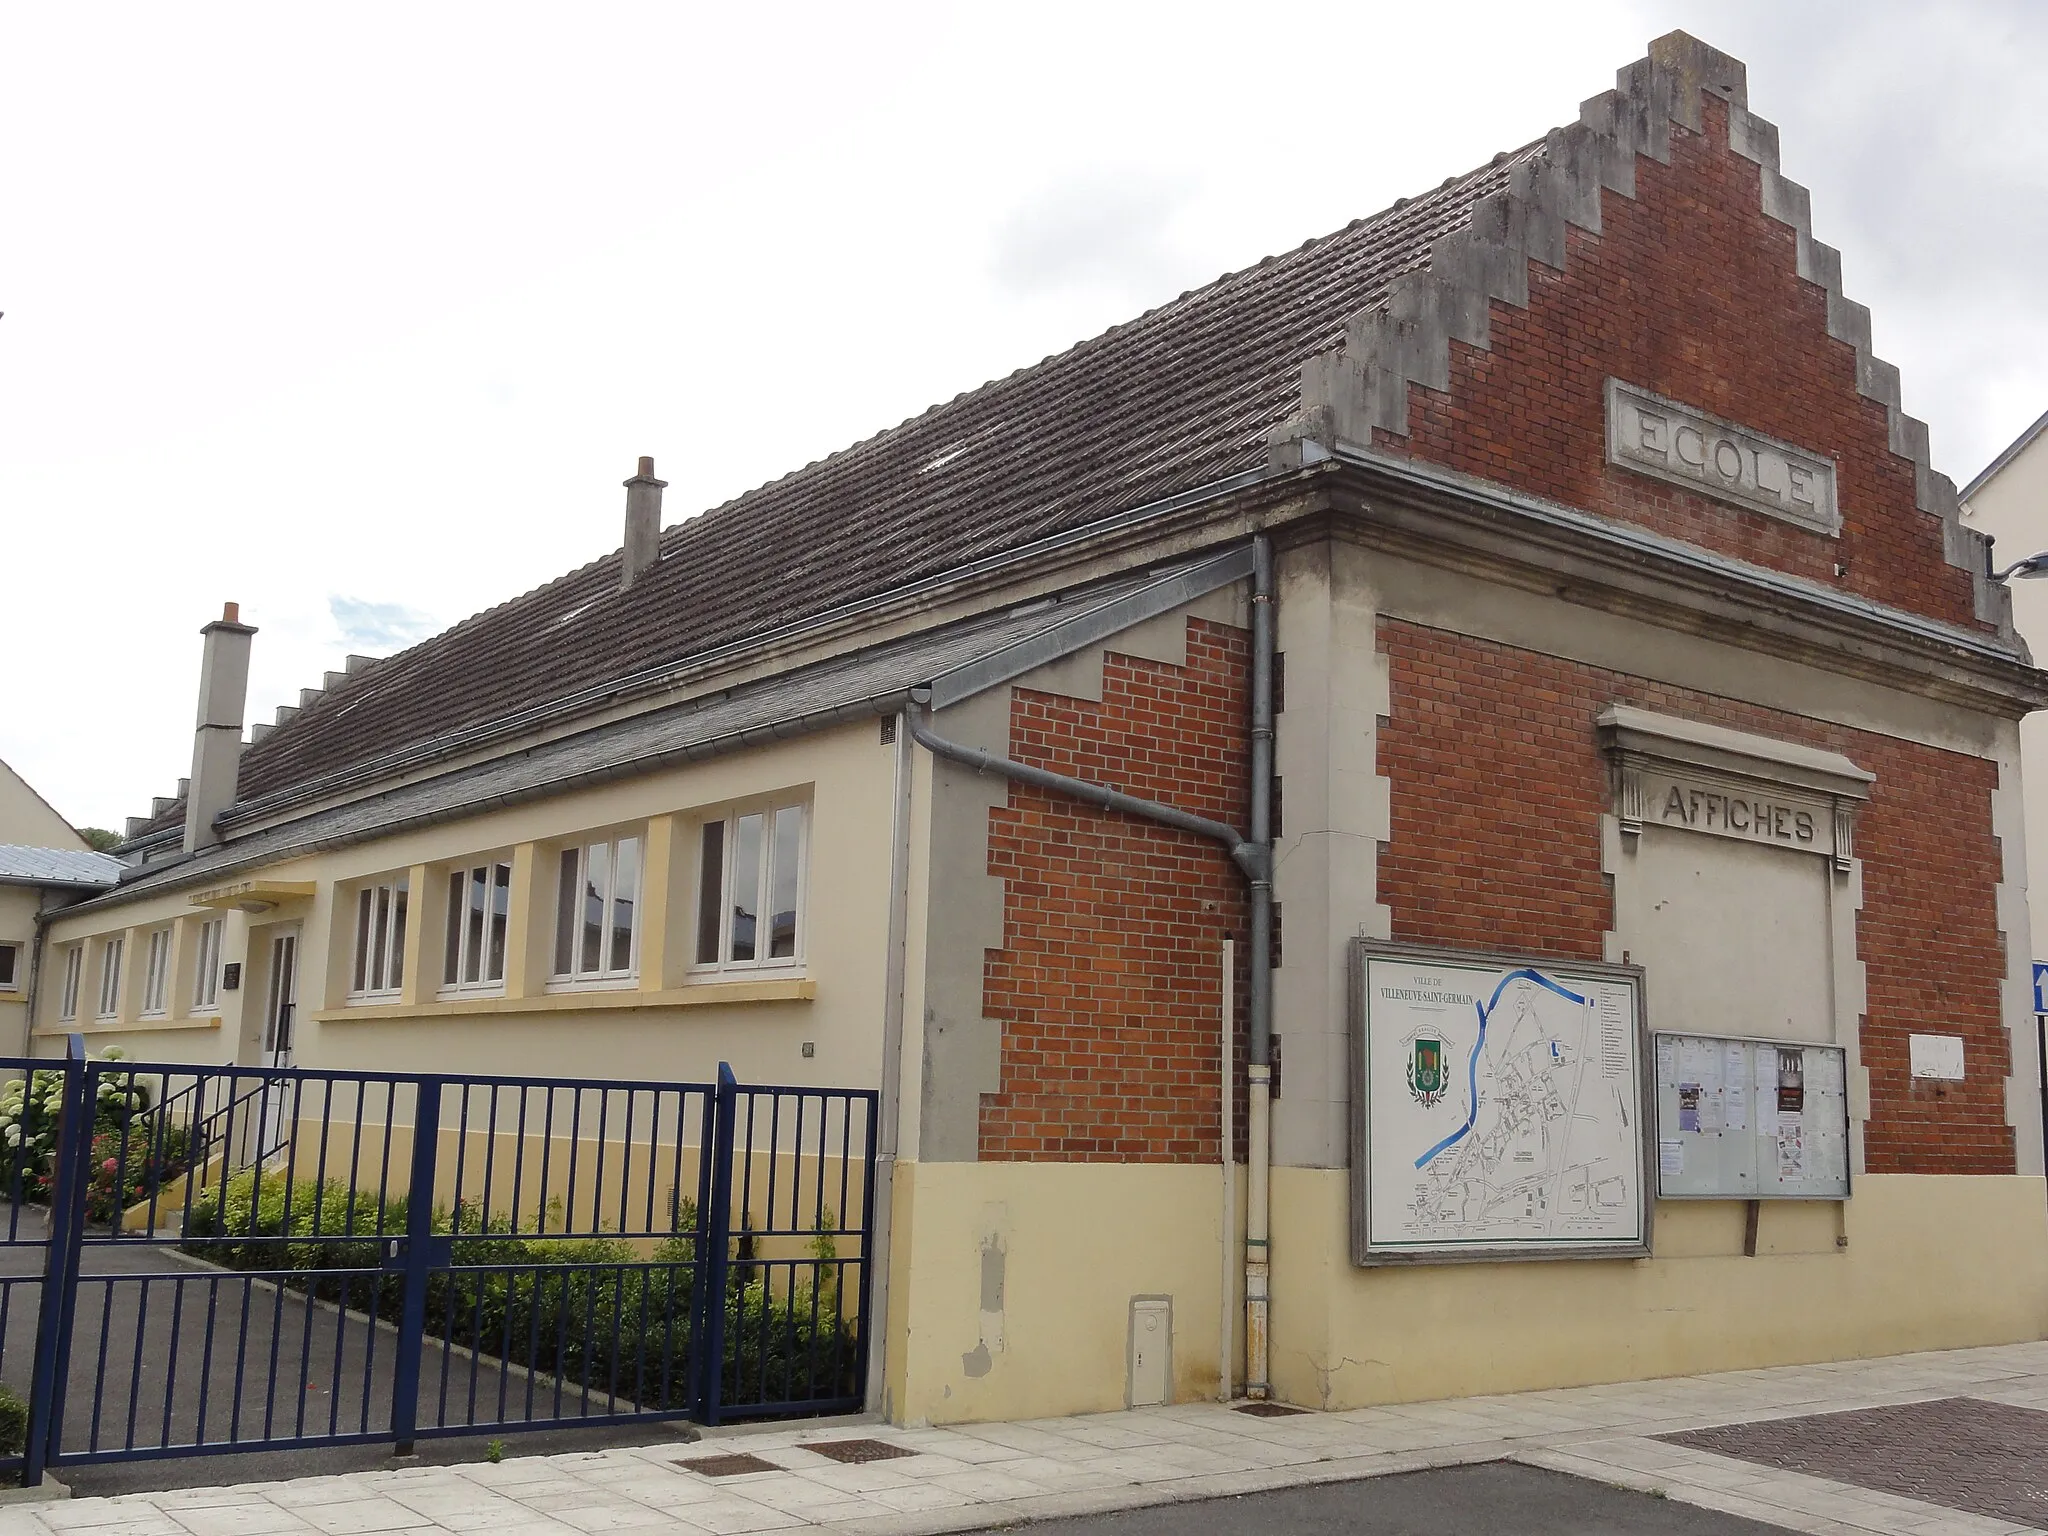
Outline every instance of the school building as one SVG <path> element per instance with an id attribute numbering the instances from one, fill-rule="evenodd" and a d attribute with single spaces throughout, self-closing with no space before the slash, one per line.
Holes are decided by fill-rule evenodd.
<path id="1" fill-rule="evenodd" d="M 2048 1329 L 2048 1197 L 2030 980 L 2020 720 L 2048 701 L 1989 560 L 1809 214 L 1735 60 L 1676 32 L 1542 138 L 671 527 L 651 460 L 628 480 L 623 548 L 388 659 L 354 660 L 269 723 L 244 721 L 252 627 L 232 607 L 206 627 L 191 781 L 130 827 L 119 884 L 44 919 L 30 1045 L 50 1055 L 70 1031 L 143 1060 L 703 1079 L 723 1060 L 744 1080 L 881 1090 L 872 1401 L 895 1422 L 1029 1417 L 1231 1392 L 1332 1407 L 2029 1339 Z"/>

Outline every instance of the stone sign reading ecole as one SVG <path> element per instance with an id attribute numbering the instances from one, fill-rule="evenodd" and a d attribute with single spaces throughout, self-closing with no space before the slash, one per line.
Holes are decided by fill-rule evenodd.
<path id="1" fill-rule="evenodd" d="M 1829 536 L 1839 535 L 1841 522 L 1833 461 L 1611 378 L 1606 385 L 1607 458 L 1609 462 Z"/>

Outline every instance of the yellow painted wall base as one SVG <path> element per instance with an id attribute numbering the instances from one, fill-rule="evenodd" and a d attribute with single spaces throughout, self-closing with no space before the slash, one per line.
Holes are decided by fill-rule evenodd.
<path id="1" fill-rule="evenodd" d="M 1862 1176 L 1848 1204 L 1765 1203 L 1757 1257 L 1743 1257 L 1741 1204 L 1660 1202 L 1650 1259 L 1359 1269 L 1348 1259 L 1347 1171 L 1281 1168 L 1273 1176 L 1273 1380 L 1282 1400 L 1331 1409 L 2031 1340 L 2048 1333 L 2048 1192 L 2041 1177 Z"/>
<path id="2" fill-rule="evenodd" d="M 884 1411 L 896 1423 L 983 1421 L 1122 1409 L 1126 1404 L 1126 1356 L 1131 1298 L 1170 1295 L 1173 1302 L 1171 1358 L 1175 1400 L 1215 1397 L 1218 1385 L 1222 1223 L 1220 1170 L 1216 1166 L 898 1162 L 893 1189 L 889 1334 Z"/>
<path id="3" fill-rule="evenodd" d="M 1742 1256 L 1743 1208 L 1734 1202 L 1660 1204 L 1652 1258 L 1360 1269 L 1349 1262 L 1346 1171 L 1276 1168 L 1273 1179 L 1273 1382 L 1281 1400 L 1330 1409 L 2040 1339 L 2048 1333 L 2048 1189 L 2039 1177 L 1863 1176 L 1847 1206 L 1806 1202 L 1765 1205 L 1757 1257 Z M 1172 1370 L 1176 1401 L 1217 1394 L 1222 1225 L 1219 1171 L 1212 1166 L 1035 1164 L 902 1164 L 895 1172 L 884 1412 L 900 1424 L 1013 1419 L 1124 1408 L 1130 1299 L 1173 1297 Z"/>

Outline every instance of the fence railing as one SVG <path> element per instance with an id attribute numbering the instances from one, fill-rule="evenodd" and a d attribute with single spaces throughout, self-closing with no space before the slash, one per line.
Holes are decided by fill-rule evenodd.
<path id="1" fill-rule="evenodd" d="M 39 1289 L 26 1444 L 11 1461 L 33 1483 L 47 1465 L 366 1441 L 409 1447 L 420 1437 L 689 1416 L 705 1421 L 846 1411 L 865 1401 L 877 1094 L 870 1090 L 741 1085 L 722 1064 L 713 1083 L 676 1083 L 88 1062 L 76 1036 L 64 1063 L 18 1063 L 34 1132 L 5 1148 L 11 1233 L 40 1227 L 33 1196 L 48 1195 L 47 1237 L 18 1243 L 17 1273 L 0 1275 L 0 1376 L 14 1375 L 3 1349 L 15 1284 Z"/>

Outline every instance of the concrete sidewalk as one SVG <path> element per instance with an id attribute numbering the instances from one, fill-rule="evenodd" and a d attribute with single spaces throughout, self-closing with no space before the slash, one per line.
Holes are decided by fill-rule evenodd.
<path id="1" fill-rule="evenodd" d="M 2048 1528 L 2048 1406 L 2048 1342 L 1353 1411 L 1262 1417 L 1211 1404 L 1029 1422 L 914 1430 L 845 1421 L 711 1434 L 699 1442 L 454 1466 L 404 1468 L 238 1486 L 9 1506 L 0 1510 L 0 1536 L 350 1536 L 386 1532 L 559 1536 L 618 1531 L 733 1534 L 812 1527 L 871 1534 L 950 1531 L 1509 1458 L 1811 1533 L 1911 1532 L 1915 1536 L 1979 1536 Z M 1661 1437 L 1772 1420 L 1779 1430 L 1694 1437 L 1734 1447 L 1744 1459 Z M 1986 1452 L 1955 1433 L 1974 1414 L 1988 1416 L 2003 1437 Z M 1940 1434 L 1915 1429 L 1918 1414 L 1939 1416 Z M 1853 1416 L 1823 1425 L 1791 1423 L 1831 1412 Z"/>

